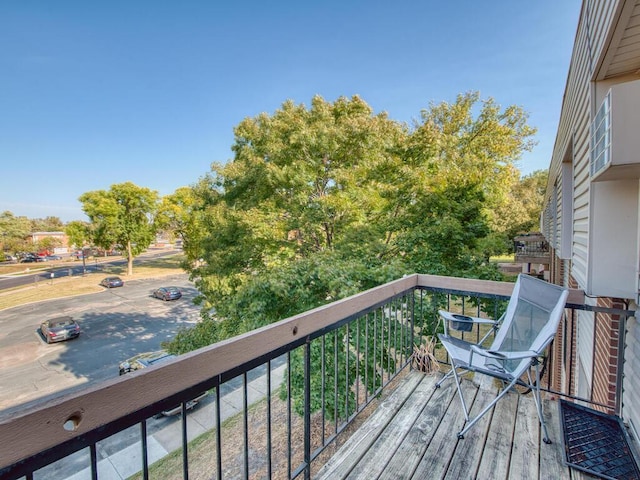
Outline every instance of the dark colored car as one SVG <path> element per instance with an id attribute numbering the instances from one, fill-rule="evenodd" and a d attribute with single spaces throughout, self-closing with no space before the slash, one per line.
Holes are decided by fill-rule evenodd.
<path id="1" fill-rule="evenodd" d="M 14 256 L 7 253 L 4 253 L 4 262 L 10 262 L 15 263 L 17 260 L 18 259 Z"/>
<path id="2" fill-rule="evenodd" d="M 169 287 L 162 287 L 157 289 L 152 293 L 153 297 L 161 299 L 165 301 L 181 299 L 182 294 L 179 288 L 174 286 Z"/>
<path id="3" fill-rule="evenodd" d="M 132 372 L 159 364 L 170 360 L 176 358 L 175 356 L 164 351 L 157 351 L 153 352 L 148 352 L 139 354 L 119 364 L 119 375 L 123 375 Z M 186 403 L 186 407 L 188 410 L 193 408 L 207 395 L 206 391 Z M 181 404 L 168 410 L 162 411 L 159 416 L 171 416 L 181 412 Z"/>
<path id="4" fill-rule="evenodd" d="M 120 277 L 105 277 L 100 283 L 100 285 L 107 288 L 121 287 L 125 284 L 124 283 Z"/>
<path id="5" fill-rule="evenodd" d="M 40 331 L 47 343 L 51 343 L 68 340 L 73 338 L 77 338 L 80 334 L 80 328 L 77 322 L 72 317 L 64 316 L 47 320 L 40 325 Z"/>

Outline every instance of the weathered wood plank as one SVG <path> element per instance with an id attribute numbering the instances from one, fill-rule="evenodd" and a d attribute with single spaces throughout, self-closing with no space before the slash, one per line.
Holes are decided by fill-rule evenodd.
<path id="1" fill-rule="evenodd" d="M 518 404 L 518 396 L 517 392 L 510 392 L 497 402 L 492 415 L 492 420 L 477 474 L 477 478 L 505 478 L 509 468 L 511 453 L 511 446 L 514 439 L 514 433 Z"/>
<path id="2" fill-rule="evenodd" d="M 456 433 L 463 428 L 465 421 L 461 405 L 456 393 L 456 397 L 451 401 L 444 417 L 431 441 L 428 446 L 426 451 L 413 474 L 412 478 L 419 479 L 432 479 L 443 478 L 446 473 L 452 455 L 458 441 Z M 465 381 L 462 383 L 463 395 L 468 405 L 472 405 L 478 390 L 471 382 Z M 380 478 L 390 479 L 397 478 L 390 476 L 384 475 Z"/>
<path id="3" fill-rule="evenodd" d="M 476 474 L 485 446 L 491 415 L 485 414 L 465 435 L 464 439 L 458 441 L 455 451 L 445 477 L 444 478 L 451 479 L 476 478 Z M 487 405 L 496 397 L 496 389 L 480 389 L 477 394 L 470 413 L 470 417 L 473 418 Z"/>
<path id="4" fill-rule="evenodd" d="M 394 392 L 378 406 L 373 414 L 367 419 L 356 433 L 350 437 L 340 449 L 320 470 L 315 478 L 332 480 L 346 478 L 354 466 L 366 453 L 396 414 L 407 398 L 423 380 L 423 375 L 418 372 L 411 372 Z"/>
<path id="5" fill-rule="evenodd" d="M 347 478 L 352 479 L 367 479 L 377 478 L 395 455 L 396 451 L 401 444 L 430 399 L 436 392 L 435 386 L 436 380 L 435 376 L 425 376 L 423 380 L 416 388 L 397 413 L 392 421 L 388 423 L 386 427 L 375 442 L 354 468 Z"/>
<path id="6" fill-rule="evenodd" d="M 572 473 L 569 468 L 564 463 L 563 442 L 561 437 L 559 413 L 559 404 L 557 400 L 543 400 L 543 413 L 549 434 L 553 444 L 549 445 L 542 443 L 542 432 L 540 435 L 540 478 L 550 478 L 565 479 L 572 478 Z"/>
<path id="7" fill-rule="evenodd" d="M 458 440 L 456 434 L 463 426 L 465 421 L 453 381 L 445 382 L 442 388 L 433 391 L 433 378 L 416 382 L 414 376 L 423 377 L 417 371 L 407 377 L 413 386 L 409 388 L 399 388 L 386 402 L 386 419 L 368 420 L 363 424 L 365 441 L 356 433 L 329 462 L 321 472 L 321 478 L 394 479 L 490 478 L 495 479 L 560 479 L 587 480 L 593 477 L 564 466 L 559 424 L 558 402 L 544 400 L 545 417 L 553 445 L 543 444 L 533 396 L 510 394 L 498 402 L 493 412 L 484 416 L 467 434 L 464 440 Z M 474 415 L 495 397 L 497 388 L 479 389 L 471 382 L 466 380 L 462 382 L 464 396 Z M 392 419 L 393 415 L 401 418 Z"/>
<path id="8" fill-rule="evenodd" d="M 514 480 L 537 480 L 539 477 L 539 454 L 540 448 L 551 447 L 540 443 L 540 426 L 532 394 L 520 398 L 518 405 L 511 457 L 511 462 L 507 478 Z"/>
<path id="9" fill-rule="evenodd" d="M 392 457 L 384 471 L 382 478 L 404 479 L 410 478 L 427 449 L 452 402 L 458 402 L 453 408 L 460 408 L 459 401 L 456 395 L 455 382 L 447 381 L 431 396 L 429 403 L 417 419 L 401 445 Z"/>

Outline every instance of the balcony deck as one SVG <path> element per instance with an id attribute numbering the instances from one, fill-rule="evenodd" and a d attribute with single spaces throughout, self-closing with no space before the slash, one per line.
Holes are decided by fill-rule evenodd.
<path id="1" fill-rule="evenodd" d="M 560 431 L 558 401 L 544 399 L 544 412 L 553 445 L 543 444 L 532 395 L 509 394 L 467 434 L 463 440 L 458 440 L 456 434 L 463 427 L 464 419 L 453 380 L 444 384 L 440 389 L 433 388 L 438 377 L 414 371 L 407 375 L 403 382 L 376 410 L 361 427 L 320 470 L 316 479 L 400 479 L 446 478 L 511 479 L 587 479 L 592 477 L 563 465 L 563 445 Z M 463 386 L 466 400 L 471 407 L 472 416 L 497 394 L 497 388 L 492 385 L 484 385 L 478 390 L 470 380 L 463 380 Z"/>
<path id="2" fill-rule="evenodd" d="M 181 478 L 166 466 L 182 469 L 184 478 L 230 478 L 227 472 L 238 472 L 238 478 L 304 478 L 318 474 L 318 478 L 540 478 L 590 478 L 563 465 L 557 401 L 545 399 L 545 410 L 553 446 L 542 443 L 532 396 L 508 395 L 460 441 L 455 437 L 465 421 L 452 382 L 434 389 L 435 378 L 408 370 L 414 349 L 424 335 L 436 329 L 439 321 L 434 309 L 442 305 L 455 305 L 461 313 L 490 314 L 497 318 L 498 307 L 509 298 L 514 283 L 415 274 L 181 356 L 168 363 L 127 376 L 114 378 L 0 417 L 0 479 L 43 478 L 40 469 L 55 468 L 58 461 L 73 463 L 73 472 L 85 470 L 98 478 L 103 443 L 120 434 L 129 439 L 134 429 L 139 437 L 134 471 L 146 479 L 153 468 L 153 478 Z M 172 431 L 172 443 L 183 445 L 159 462 L 148 439 L 154 415 L 180 403 L 186 413 L 188 401 L 205 389 L 217 395 L 236 378 L 241 379 L 238 434 L 232 434 L 237 450 L 230 450 L 221 400 L 212 403 L 213 432 L 203 444 L 207 463 L 201 465 L 196 445 L 190 444 L 194 431 L 185 413 Z M 271 373 L 273 362 L 285 355 L 288 371 L 298 369 L 303 386 L 305 414 L 299 418 L 290 411 L 294 396 L 291 387 L 281 413 L 272 412 L 269 400 L 263 409 L 250 409 L 249 373 L 258 368 Z M 567 304 L 572 319 L 577 308 L 594 318 L 597 312 L 611 311 L 625 319 L 636 312 L 584 305 L 584 292 L 572 289 Z M 479 390 L 466 380 L 464 390 L 473 413 L 495 397 L 497 389 L 492 385 Z M 372 400 L 386 396 L 393 385 L 395 390 L 366 418 L 352 424 L 356 411 L 373 410 Z M 244 427 L 253 417 L 261 418 L 266 432 L 252 437 Z M 332 410 L 323 399 L 321 412 L 312 412 L 312 390 L 340 407 Z M 340 434 L 350 432 L 362 420 L 362 426 L 340 447 Z M 267 373 L 265 392 L 279 382 Z M 336 381 L 342 371 L 346 378 L 346 390 Z M 83 462 L 76 464 L 74 455 L 82 450 Z M 280 438 L 270 427 L 278 423 Z M 573 378 L 570 361 L 566 376 Z M 194 474 L 202 467 L 204 476 Z"/>

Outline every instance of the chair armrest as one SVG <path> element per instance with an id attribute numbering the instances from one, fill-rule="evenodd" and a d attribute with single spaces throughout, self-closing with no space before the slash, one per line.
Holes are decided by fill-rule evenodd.
<path id="1" fill-rule="evenodd" d="M 533 358 L 539 356 L 538 352 L 530 350 L 524 351 L 517 351 L 513 352 L 501 351 L 488 350 L 481 347 L 477 345 L 473 345 L 469 348 L 474 352 L 482 356 L 496 359 L 501 360 L 515 360 L 527 358 Z"/>
<path id="2" fill-rule="evenodd" d="M 495 326 L 497 321 L 489 319 L 469 316 L 457 314 L 443 310 L 438 310 L 439 315 L 443 321 L 444 332 L 448 337 L 448 327 L 450 323 L 455 330 L 467 331 L 471 331 L 474 324 L 481 324 Z M 457 329 L 454 325 L 458 325 Z"/>

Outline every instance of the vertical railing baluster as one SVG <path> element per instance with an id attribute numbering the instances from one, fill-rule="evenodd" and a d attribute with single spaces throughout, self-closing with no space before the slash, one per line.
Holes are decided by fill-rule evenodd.
<path id="1" fill-rule="evenodd" d="M 391 348 L 391 305 L 387 302 L 387 316 L 386 314 L 387 320 L 387 350 L 386 354 L 387 358 L 387 375 L 386 380 L 383 380 L 382 385 L 384 386 L 388 383 L 389 373 L 391 370 L 391 356 L 390 352 Z"/>
<path id="2" fill-rule="evenodd" d="M 146 419 L 140 423 L 141 446 L 142 450 L 143 480 L 149 480 L 148 463 L 148 451 L 147 432 L 147 428 Z"/>
<path id="3" fill-rule="evenodd" d="M 476 297 L 477 304 L 475 317 L 481 317 L 481 301 L 479 297 Z M 476 329 L 476 343 L 480 342 L 481 334 L 480 329 L 480 325 L 478 325 Z"/>
<path id="4" fill-rule="evenodd" d="M 292 424 L 292 415 L 291 400 L 292 390 L 291 361 L 291 351 L 287 351 L 287 356 L 287 478 L 291 479 L 292 465 L 292 430 L 291 432 Z"/>
<path id="5" fill-rule="evenodd" d="M 349 325 L 347 322 L 346 326 L 345 345 L 345 380 L 346 378 L 345 385 L 345 421 L 348 421 L 349 417 L 349 391 L 350 387 L 349 382 L 349 357 L 350 341 L 349 337 L 350 333 Z"/>
<path id="6" fill-rule="evenodd" d="M 321 340 L 321 403 L 322 407 L 321 410 L 321 423 L 322 433 L 321 437 L 323 446 L 325 445 L 326 411 L 326 335 L 322 335 Z"/>
<path id="7" fill-rule="evenodd" d="M 304 472 L 304 476 L 306 480 L 310 480 L 311 476 L 311 422 L 310 418 L 311 414 L 311 345 L 309 339 L 304 345 L 303 351 L 304 353 L 304 415 L 304 461 L 305 465 Z"/>
<path id="8" fill-rule="evenodd" d="M 398 348 L 397 341 L 398 319 L 398 299 L 394 299 L 392 303 L 393 313 L 393 338 L 394 336 L 393 343 L 393 372 L 396 373 L 398 366 Z"/>
<path id="9" fill-rule="evenodd" d="M 364 377 L 364 383 L 365 387 L 364 390 L 365 400 L 365 404 L 368 403 L 369 373 L 369 312 L 365 316 L 365 342 Z"/>
<path id="10" fill-rule="evenodd" d="M 373 377 L 372 382 L 372 388 L 371 390 L 374 396 L 376 391 L 377 377 L 377 318 L 378 314 L 376 309 L 373 313 L 374 337 L 373 353 L 372 372 Z"/>
<path id="11" fill-rule="evenodd" d="M 183 470 L 183 480 L 188 480 L 189 476 L 188 469 L 188 447 L 187 424 L 187 413 L 186 402 L 181 402 L 181 415 L 182 437 L 182 448 Z"/>
<path id="12" fill-rule="evenodd" d="M 216 397 L 215 402 L 216 406 L 215 410 L 216 416 L 216 458 L 217 480 L 222 480 L 222 454 L 221 415 L 221 408 L 220 381 L 215 388 Z"/>
<path id="13" fill-rule="evenodd" d="M 248 380 L 247 373 L 246 370 L 243 374 L 243 424 L 244 426 L 243 431 L 244 439 L 243 437 L 244 447 L 244 478 L 248 480 L 249 478 L 249 436 L 248 431 L 249 427 L 248 416 Z"/>
<path id="14" fill-rule="evenodd" d="M 90 455 L 91 475 L 91 479 L 93 480 L 97 480 L 98 478 L 97 467 L 97 452 L 96 445 L 97 444 L 93 443 L 90 446 Z"/>
<path id="15" fill-rule="evenodd" d="M 618 417 L 622 417 L 622 398 L 624 374 L 626 335 L 626 327 L 628 318 L 626 314 L 624 315 L 620 315 L 618 321 L 618 339 L 617 364 L 615 396 L 615 413 Z"/>
<path id="16" fill-rule="evenodd" d="M 359 376 L 360 356 L 360 324 L 361 318 L 356 319 L 356 355 L 355 362 L 356 360 L 355 378 L 355 382 L 356 386 L 355 391 L 355 412 L 359 411 L 360 395 L 360 380 Z"/>
<path id="17" fill-rule="evenodd" d="M 267 360 L 267 365 L 267 436 L 267 474 L 269 479 L 271 479 L 273 474 L 272 467 L 272 408 L 271 385 L 272 381 L 271 374 L 271 360 Z"/>
<path id="18" fill-rule="evenodd" d="M 334 332 L 334 426 L 335 434 L 339 433 L 338 432 L 338 412 L 339 406 L 338 387 L 339 389 L 338 380 L 338 375 L 339 371 L 338 366 L 338 328 Z"/>
<path id="19" fill-rule="evenodd" d="M 569 380 L 567 393 L 572 396 L 573 378 L 574 373 L 573 370 L 573 365 L 574 355 L 573 351 L 574 339 L 574 333 L 576 329 L 575 316 L 575 309 L 571 309 L 571 316 L 572 320 L 571 325 L 571 340 L 569 344 L 570 345 L 569 366 L 568 376 Z"/>
<path id="20" fill-rule="evenodd" d="M 418 306 L 419 310 L 418 315 L 420 319 L 421 332 L 419 341 L 421 344 L 424 339 L 425 334 L 425 330 L 431 331 L 431 327 L 429 326 L 425 329 L 426 320 L 424 310 L 424 298 L 426 294 L 425 290 L 420 289 Z M 416 322 L 415 320 L 416 314 L 414 311 L 414 319 L 413 326 L 411 334 L 411 350 L 413 351 L 414 346 L 417 343 L 415 337 Z M 436 333 L 434 330 L 434 334 Z"/>

